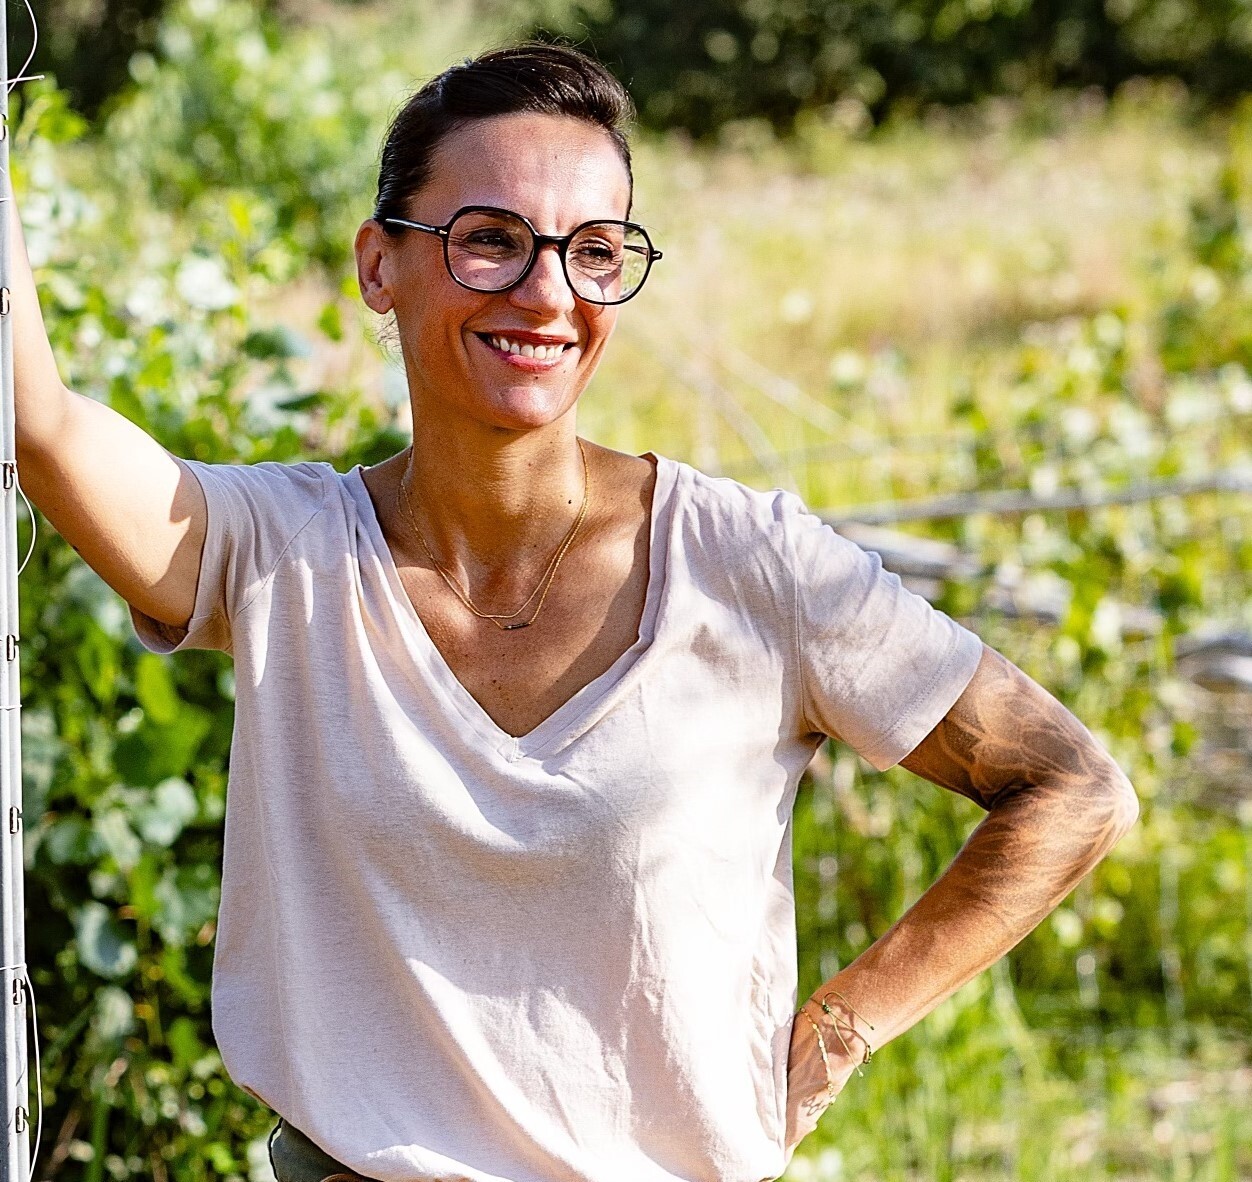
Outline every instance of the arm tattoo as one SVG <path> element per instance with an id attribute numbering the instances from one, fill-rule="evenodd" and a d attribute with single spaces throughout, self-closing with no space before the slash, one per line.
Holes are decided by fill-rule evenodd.
<path id="1" fill-rule="evenodd" d="M 1129 782 L 1084 726 L 1060 703 L 996 651 L 986 648 L 973 680 L 945 718 L 902 765 L 937 784 L 968 797 L 989 811 L 945 876 L 968 900 L 990 909 L 1012 928 L 1040 921 L 1122 836 L 1137 815 L 1137 803 Z"/>
<path id="2" fill-rule="evenodd" d="M 1134 792 L 1116 764 L 1068 710 L 1001 655 L 985 647 L 977 672 L 949 713 L 903 762 L 904 767 L 981 805 L 988 812 L 945 871 L 892 927 L 826 984 L 865 1004 L 883 1043 L 907 1029 L 967 981 L 1008 952 L 1057 905 L 1130 826 L 1138 812 Z"/>

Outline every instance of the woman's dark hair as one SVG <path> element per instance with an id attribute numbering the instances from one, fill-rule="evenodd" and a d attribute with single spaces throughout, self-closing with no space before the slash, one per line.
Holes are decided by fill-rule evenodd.
<path id="1" fill-rule="evenodd" d="M 434 151 L 444 136 L 475 119 L 522 112 L 569 116 L 602 128 L 616 145 L 634 189 L 626 130 L 634 117 L 634 107 L 622 84 L 599 62 L 569 45 L 528 42 L 486 52 L 446 70 L 413 93 L 393 121 L 382 150 L 374 218 L 407 217 L 406 200 L 429 179 Z"/>

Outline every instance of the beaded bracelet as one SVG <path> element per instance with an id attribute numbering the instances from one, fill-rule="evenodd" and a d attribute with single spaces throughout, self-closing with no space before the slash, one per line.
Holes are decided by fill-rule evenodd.
<path id="1" fill-rule="evenodd" d="M 837 989 L 828 989 L 818 1003 L 833 1021 L 835 1034 L 849 1059 L 854 1056 L 839 1026 L 839 1014 L 835 1013 L 827 999 L 835 996 L 853 1012 L 853 1017 L 858 1018 L 873 1031 L 874 1025 Z M 826 1095 L 832 1105 L 835 1101 L 835 1082 L 830 1073 L 830 1058 L 826 1052 L 826 1040 L 821 1033 L 821 1027 L 813 1020 L 813 1015 L 801 1005 L 800 1013 L 805 1015 L 818 1039 L 818 1050 L 821 1054 L 821 1064 L 826 1070 Z M 861 1070 L 861 1064 L 868 1063 L 874 1056 L 874 1048 L 870 1046 L 869 1040 L 853 1024 L 853 1032 L 865 1045 L 865 1053 L 856 1067 L 856 1074 L 864 1079 L 866 1073 Z"/>

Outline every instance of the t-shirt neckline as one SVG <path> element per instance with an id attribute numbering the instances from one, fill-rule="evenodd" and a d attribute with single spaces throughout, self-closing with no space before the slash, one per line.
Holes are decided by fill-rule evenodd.
<path id="1" fill-rule="evenodd" d="M 516 737 L 503 730 L 459 680 L 427 632 L 402 583 L 394 557 L 384 535 L 359 464 L 347 472 L 347 484 L 384 575 L 402 629 L 431 685 L 491 747 L 509 762 L 541 752 L 560 750 L 588 730 L 609 708 L 624 686 L 636 677 L 654 646 L 665 600 L 674 517 L 674 491 L 679 475 L 680 464 L 648 451 L 641 458 L 653 459 L 656 469 L 650 516 L 649 569 L 644 605 L 636 639 L 602 674 L 587 682 L 530 731 Z"/>

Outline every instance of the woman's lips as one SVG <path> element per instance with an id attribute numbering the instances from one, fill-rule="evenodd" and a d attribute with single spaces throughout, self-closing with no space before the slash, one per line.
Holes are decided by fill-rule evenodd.
<path id="1" fill-rule="evenodd" d="M 496 358 L 506 364 L 531 372 L 547 372 L 561 365 L 570 351 L 576 347 L 573 343 L 556 342 L 536 345 L 528 341 L 514 340 L 502 335 L 475 333 L 477 337 Z"/>

